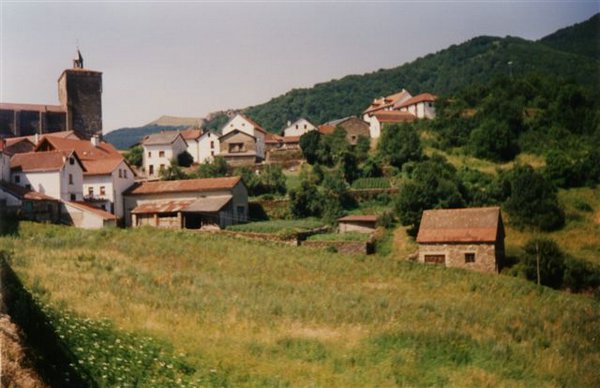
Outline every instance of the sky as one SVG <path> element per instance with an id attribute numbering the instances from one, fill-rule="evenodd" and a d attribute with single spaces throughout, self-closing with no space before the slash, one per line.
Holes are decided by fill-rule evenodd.
<path id="1" fill-rule="evenodd" d="M 561 28 L 587 19 L 600 10 L 598 1 L 353 1 L 349 2 L 337 1 L 231 1 L 221 2 L 199 1 L 22 1 L 0 0 L 0 102 L 58 104 L 57 79 L 64 69 L 71 67 L 78 46 L 81 51 L 86 68 L 103 72 L 103 117 L 104 133 L 123 127 L 141 126 L 162 116 L 200 117 L 217 110 L 241 108 L 262 103 L 294 88 L 306 87 L 350 74 L 359 74 L 397 66 L 480 35 L 515 36 L 536 40 Z"/>

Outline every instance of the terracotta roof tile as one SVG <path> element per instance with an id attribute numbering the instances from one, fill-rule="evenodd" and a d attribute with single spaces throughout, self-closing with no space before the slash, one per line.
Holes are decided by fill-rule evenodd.
<path id="1" fill-rule="evenodd" d="M 194 140 L 200 138 L 202 134 L 202 130 L 195 128 L 189 128 L 182 131 L 181 132 L 182 137 L 186 140 Z"/>
<path id="2" fill-rule="evenodd" d="M 406 107 L 416 104 L 420 102 L 434 102 L 437 98 L 438 97 L 434 95 L 429 93 L 423 93 L 411 98 L 400 104 L 399 108 Z"/>
<path id="3" fill-rule="evenodd" d="M 148 135 L 142 140 L 141 145 L 166 145 L 174 143 L 176 141 L 177 137 L 181 136 L 179 132 L 175 131 L 166 131 L 164 132 L 156 133 Z"/>
<path id="4" fill-rule="evenodd" d="M 228 190 L 232 189 L 239 183 L 241 179 L 238 175 L 234 177 L 206 178 L 185 180 L 163 181 L 150 181 L 140 182 L 136 184 L 131 188 L 126 191 L 126 195 L 137 195 L 163 193 L 186 192 L 196 192 L 209 191 Z"/>
<path id="5" fill-rule="evenodd" d="M 170 201 L 160 201 L 142 204 L 134 208 L 130 213 L 137 214 L 142 214 L 165 213 L 172 213 L 181 211 L 188 206 L 192 204 L 195 200 L 172 200 Z"/>
<path id="6" fill-rule="evenodd" d="M 50 151 L 48 152 L 32 152 L 15 154 L 11 159 L 11 170 L 27 172 L 57 171 L 63 168 L 69 156 L 73 152 L 55 151 Z"/>
<path id="7" fill-rule="evenodd" d="M 396 111 L 379 111 L 373 114 L 380 123 L 396 123 L 411 122 L 416 120 L 416 116 L 410 112 Z"/>
<path id="8" fill-rule="evenodd" d="M 412 98 L 409 92 L 403 89 L 403 90 L 399 92 L 386 97 L 379 98 L 374 100 L 371 104 L 362 114 L 370 114 L 376 111 L 381 110 L 387 108 L 394 108 L 398 104 L 407 99 Z"/>
<path id="9" fill-rule="evenodd" d="M 504 233 L 500 209 L 499 207 L 487 207 L 485 208 L 447 209 L 433 210 L 426 210 L 423 214 L 417 238 L 417 242 L 422 243 L 449 243 L 482 242 L 494 242 L 499 235 Z"/>

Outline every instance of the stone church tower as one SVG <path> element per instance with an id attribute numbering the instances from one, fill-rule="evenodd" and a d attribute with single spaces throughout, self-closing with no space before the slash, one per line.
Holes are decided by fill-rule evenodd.
<path id="1" fill-rule="evenodd" d="M 81 54 L 78 49 L 78 58 L 73 60 L 73 68 L 64 70 L 58 80 L 58 91 L 60 103 L 66 113 L 66 130 L 74 130 L 81 138 L 88 139 L 95 135 L 102 136 L 102 104 L 101 100 L 102 88 L 102 73 L 84 68 Z"/>

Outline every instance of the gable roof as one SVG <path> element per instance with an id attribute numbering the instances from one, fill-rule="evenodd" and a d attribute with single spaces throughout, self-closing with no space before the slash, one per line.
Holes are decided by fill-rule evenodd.
<path id="1" fill-rule="evenodd" d="M 413 114 L 409 112 L 399 111 L 378 111 L 373 114 L 377 119 L 381 123 L 399 123 L 410 122 L 415 121 L 417 117 Z"/>
<path id="2" fill-rule="evenodd" d="M 233 177 L 209 178 L 205 178 L 185 180 L 163 181 L 149 181 L 139 182 L 135 184 L 123 194 L 134 195 L 183 192 L 197 192 L 208 191 L 231 190 L 242 180 L 238 175 Z"/>
<path id="3" fill-rule="evenodd" d="M 85 169 L 76 154 L 72 151 L 68 152 L 62 151 L 50 151 L 46 152 L 32 152 L 15 154 L 11 159 L 11 170 L 17 171 L 30 172 L 58 171 L 62 169 L 69 157 L 73 156 L 82 167 L 85 172 Z"/>
<path id="4" fill-rule="evenodd" d="M 399 108 L 407 107 L 411 105 L 414 105 L 421 102 L 434 102 L 437 98 L 438 97 L 434 95 L 429 93 L 423 93 L 409 99 L 405 101 L 399 105 Z"/>
<path id="5" fill-rule="evenodd" d="M 431 210 L 426 210 L 423 214 L 417 238 L 417 243 L 456 243 L 479 242 L 495 242 L 498 237 L 504 234 L 503 224 L 501 218 L 501 214 L 500 207 L 486 207 L 482 208 L 447 209 Z"/>
<path id="6" fill-rule="evenodd" d="M 143 145 L 168 145 L 174 143 L 179 136 L 185 141 L 182 135 L 177 131 L 164 131 L 166 132 L 161 132 L 148 135 L 144 137 L 141 143 Z"/>
<path id="7" fill-rule="evenodd" d="M 201 130 L 197 128 L 190 127 L 180 132 L 184 140 L 194 140 L 200 138 L 202 134 Z"/>
<path id="8" fill-rule="evenodd" d="M 401 91 L 386 97 L 381 97 L 374 100 L 370 105 L 362 114 L 369 114 L 386 108 L 395 107 L 402 102 L 411 98 L 410 93 L 403 88 Z"/>
<path id="9" fill-rule="evenodd" d="M 225 128 L 238 116 L 242 117 L 245 120 L 253 126 L 255 130 L 257 130 L 262 133 L 267 134 L 268 132 L 257 123 L 253 120 L 247 116 L 241 113 L 237 113 L 237 114 L 227 121 L 225 125 L 223 125 L 220 132 L 222 133 Z"/>
<path id="10" fill-rule="evenodd" d="M 313 127 L 315 127 L 309 120 L 302 117 L 296 120 L 288 125 L 285 126 L 284 130 L 290 128 L 294 127 L 295 125 L 304 121 L 305 122 L 309 124 Z"/>
<path id="11" fill-rule="evenodd" d="M 233 136 L 235 134 L 241 134 L 245 136 L 249 137 L 256 140 L 256 137 L 252 135 L 248 134 L 248 133 L 238 129 L 235 129 L 223 135 L 219 136 L 219 140 L 220 142 L 224 141 L 222 139 Z"/>

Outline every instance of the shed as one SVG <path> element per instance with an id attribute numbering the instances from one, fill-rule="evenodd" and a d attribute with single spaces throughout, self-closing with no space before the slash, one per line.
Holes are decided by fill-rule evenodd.
<path id="1" fill-rule="evenodd" d="M 78 227 L 86 229 L 98 229 L 110 226 L 116 226 L 117 218 L 113 214 L 93 206 L 85 202 L 75 201 L 62 201 L 61 220 L 66 223 Z"/>
<path id="2" fill-rule="evenodd" d="M 338 219 L 339 227 L 339 232 L 342 233 L 351 232 L 370 233 L 374 232 L 376 228 L 377 216 L 373 215 L 350 215 Z"/>
<path id="3" fill-rule="evenodd" d="M 423 213 L 417 239 L 419 246 L 418 261 L 426 263 L 442 264 L 448 267 L 455 267 L 464 268 L 481 272 L 497 272 L 501 269 L 504 258 L 504 240 L 505 234 L 500 207 L 484 207 L 482 208 L 448 209 L 428 210 Z"/>

